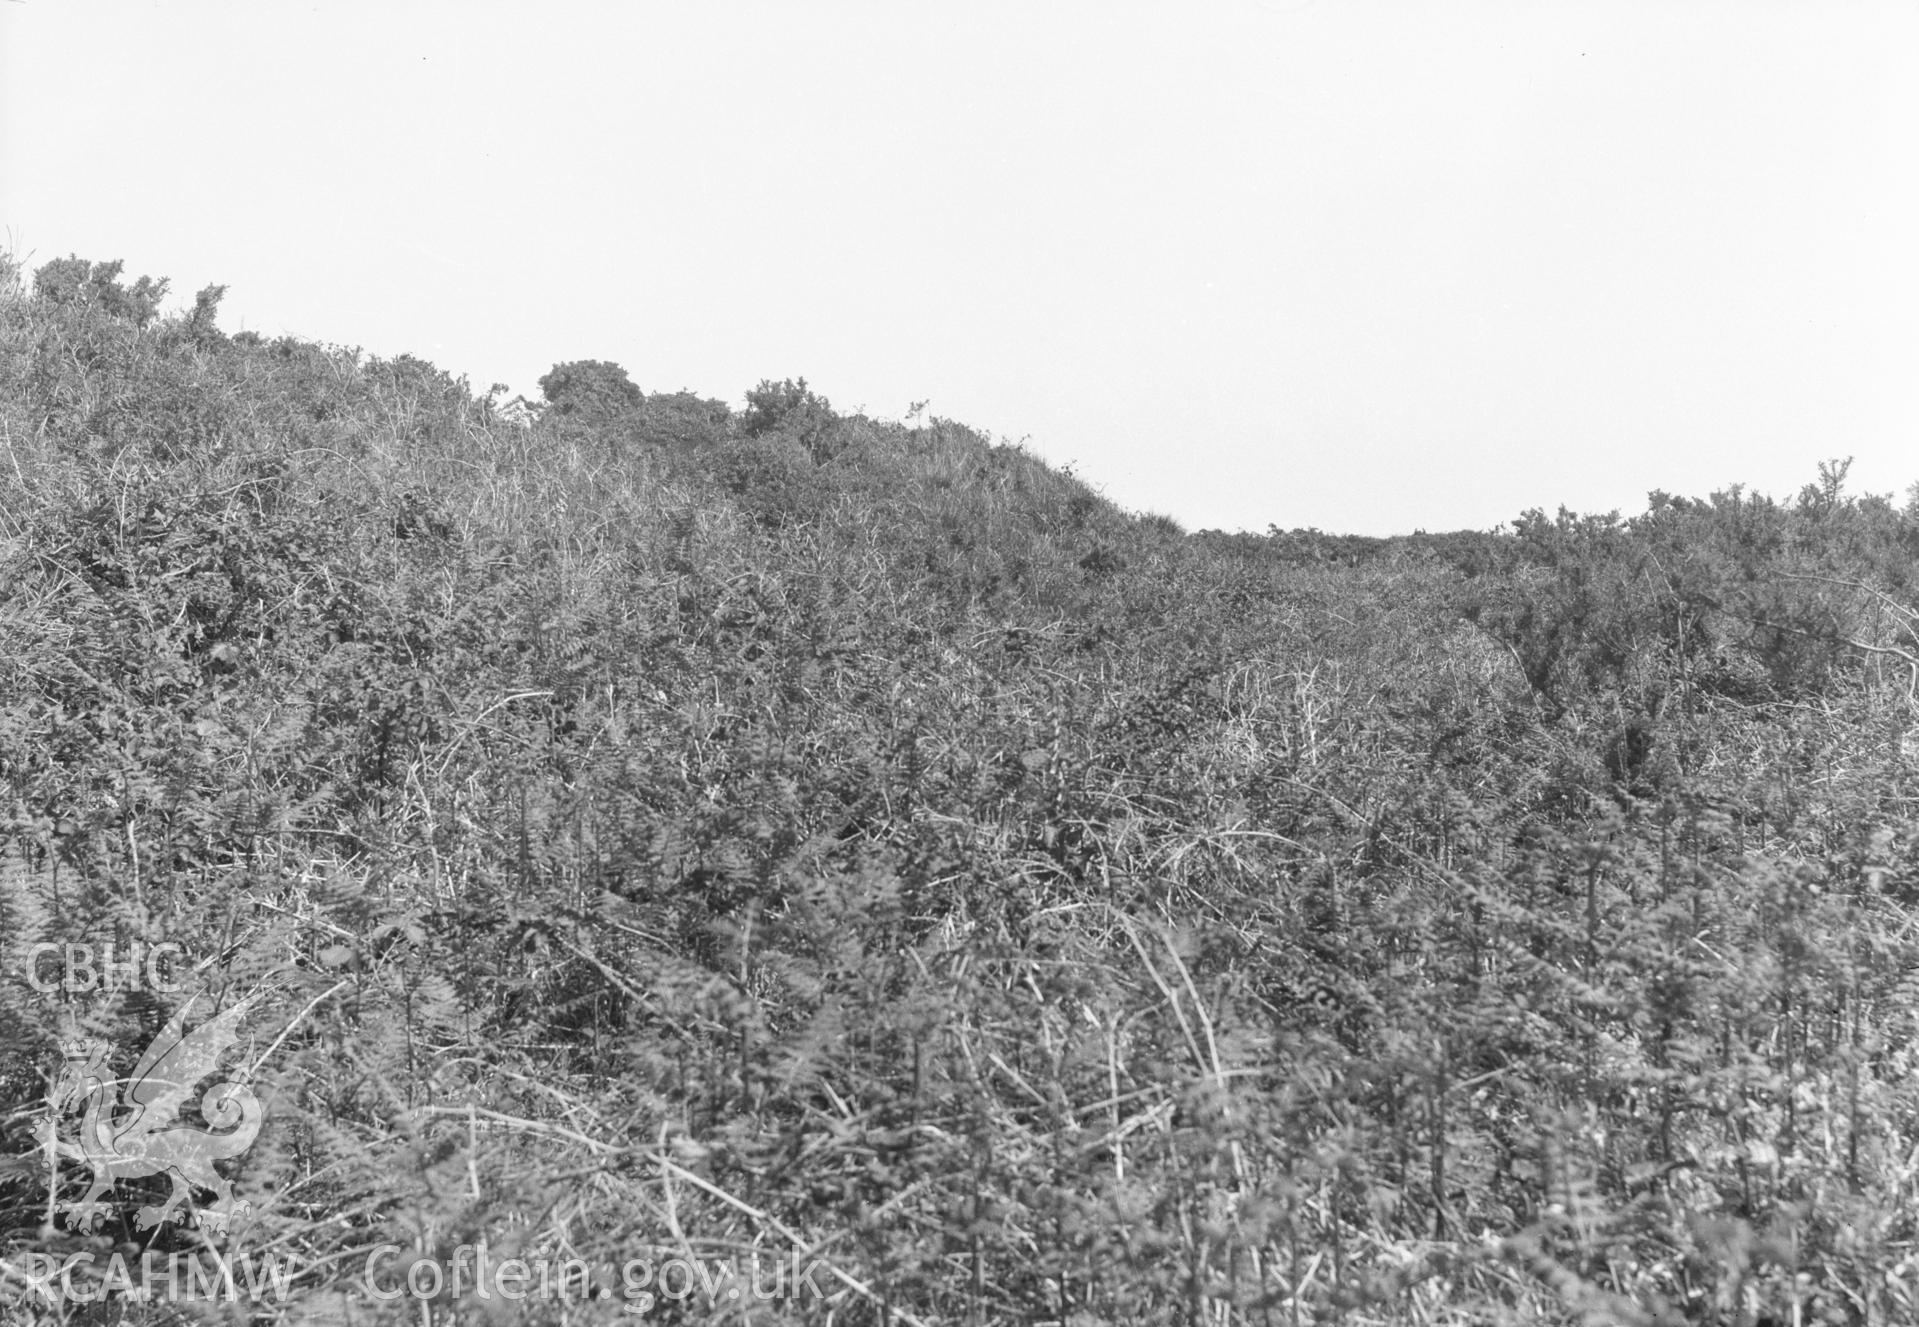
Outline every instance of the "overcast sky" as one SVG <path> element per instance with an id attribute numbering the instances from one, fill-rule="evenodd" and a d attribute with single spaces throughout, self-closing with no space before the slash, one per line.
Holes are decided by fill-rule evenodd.
<path id="1" fill-rule="evenodd" d="M 1856 487 L 1903 494 L 1919 463 L 1919 3 L 1368 3 L 1363 0 L 1225 0 L 1215 4 L 915 3 L 228 3 L 0 2 L 0 237 L 33 266 L 72 252 L 172 279 L 177 304 L 209 281 L 229 285 L 222 325 L 423 356 L 456 373 L 526 391 L 557 360 L 614 359 L 647 391 L 686 388 L 736 402 L 760 379 L 803 375 L 839 407 L 899 418 L 913 401 L 1066 464 L 1125 506 L 1170 513 L 1192 528 L 1315 527 L 1372 534 L 1499 525 L 1530 507 L 1639 511 L 1650 488 L 1697 495 L 1736 482 L 1783 495 L 1814 478 L 1818 460 L 1852 453 Z"/>

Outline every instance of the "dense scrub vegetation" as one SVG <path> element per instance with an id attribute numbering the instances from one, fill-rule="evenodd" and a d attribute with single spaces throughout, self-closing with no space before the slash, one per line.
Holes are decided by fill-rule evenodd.
<path id="1" fill-rule="evenodd" d="M 1183 533 L 950 420 L 905 427 L 841 414 L 802 381 L 761 382 L 742 413 L 687 392 L 646 392 L 610 362 L 556 365 L 534 419 L 418 360 L 220 332 L 214 287 L 185 315 L 158 315 L 164 285 L 75 259 L 0 282 L 0 963 L 0 1311 L 88 1321 L 177 1320 L 178 1306 L 38 1306 L 18 1277 L 33 1252 L 201 1248 L 210 1233 L 187 1226 L 71 1233 L 49 1219 L 84 1181 L 74 1161 L 50 1193 L 44 1093 L 75 1030 L 109 1038 L 124 1074 L 171 1007 L 153 992 L 48 994 L 25 980 L 42 943 L 179 943 L 216 999 L 264 993 L 252 1051 L 267 1127 L 233 1172 L 253 1211 L 214 1244 L 294 1259 L 291 1298 L 195 1311 L 296 1321 L 622 1321 L 619 1267 L 642 1255 L 819 1260 L 822 1299 L 682 1298 L 652 1308 L 669 1321 L 1437 1323 L 1909 1322 L 1918 1319 L 1919 775 L 1916 513 L 1846 492 L 1840 463 L 1788 502 L 1728 490 L 1697 501 L 1657 494 L 1638 517 L 1524 514 L 1509 531 L 1384 541 Z M 444 1263 L 483 1239 L 496 1258 L 583 1258 L 617 1293 L 609 1302 L 370 1301 L 360 1270 L 383 1243 Z"/>

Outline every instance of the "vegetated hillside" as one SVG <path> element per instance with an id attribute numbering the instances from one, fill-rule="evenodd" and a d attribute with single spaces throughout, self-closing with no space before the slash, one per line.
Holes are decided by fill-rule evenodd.
<path id="1" fill-rule="evenodd" d="M 418 1301 L 369 1297 L 366 1259 L 383 1245 L 420 1258 L 583 1259 L 613 1298 L 502 1302 L 444 1289 L 432 1320 L 623 1321 L 649 1289 L 623 1268 L 679 1256 L 821 1267 L 777 1302 L 697 1291 L 649 1307 L 675 1321 L 1570 1323 L 1914 1321 L 1919 876 L 1914 833 L 1915 514 L 1846 493 L 1836 464 L 1793 501 L 1659 496 L 1635 519 L 1526 513 L 1507 534 L 1376 542 L 1199 534 L 1117 510 L 1075 479 L 947 420 L 910 428 L 840 415 L 801 382 L 762 382 L 741 412 L 687 393 L 645 393 L 611 363 L 556 365 L 532 423 L 424 362 L 219 332 L 215 288 L 186 316 L 157 317 L 161 286 L 71 259 L 0 295 L 0 774 L 0 1305 L 49 1320 L 99 1311 L 37 1302 L 20 1278 L 36 1256 L 97 1252 L 72 1281 L 93 1288 L 115 1249 L 290 1259 L 290 1297 L 199 1311 L 295 1321 L 424 1321 Z M 208 1009 L 259 994 L 242 1043 L 266 1124 L 231 1171 L 250 1213 L 141 1232 L 131 1208 L 166 1194 L 165 1180 L 127 1180 L 91 1235 L 47 1222 L 86 1182 L 77 1147 L 50 1193 L 45 1094 L 73 1032 L 105 1038 L 126 1077 L 178 996 L 44 991 L 48 944 L 180 944 Z M 110 1311 L 174 1322 L 180 1306 L 121 1304 Z"/>

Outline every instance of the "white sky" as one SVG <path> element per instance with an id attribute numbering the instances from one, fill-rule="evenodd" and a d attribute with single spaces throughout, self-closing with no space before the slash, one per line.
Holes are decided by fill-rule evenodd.
<path id="1" fill-rule="evenodd" d="M 684 387 L 737 402 L 760 379 L 803 375 L 839 407 L 898 418 L 913 401 L 1067 463 L 1125 506 L 1168 512 L 1194 528 L 1301 527 L 1368 533 L 1495 526 L 1531 506 L 1640 510 L 1649 488 L 1699 495 L 1737 481 L 1784 496 L 1814 478 L 1819 459 L 1854 454 L 1854 487 L 1901 494 L 1919 467 L 1919 3 L 1378 3 L 1365 0 L 1224 0 L 1212 5 L 1017 3 L 226 3 L 12 0 L 0 4 L 0 237 L 33 266 L 72 252 L 172 279 L 177 303 L 210 281 L 229 285 L 222 325 L 420 355 L 473 381 L 526 391 L 557 360 L 610 358 L 649 391 Z"/>

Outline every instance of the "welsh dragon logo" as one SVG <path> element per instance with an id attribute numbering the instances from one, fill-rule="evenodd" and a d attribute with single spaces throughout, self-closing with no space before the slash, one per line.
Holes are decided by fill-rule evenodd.
<path id="1" fill-rule="evenodd" d="M 95 1038 L 62 1041 L 64 1067 L 48 1097 L 53 1114 L 48 1123 L 50 1153 L 91 1166 L 92 1184 L 80 1202 L 62 1204 L 61 1212 L 74 1231 L 92 1231 L 106 1216 L 101 1196 L 118 1181 L 166 1174 L 173 1186 L 165 1205 L 139 1207 L 135 1224 L 141 1231 L 184 1219 L 179 1210 L 196 1188 L 213 1192 L 217 1201 L 194 1211 L 198 1227 L 224 1232 L 232 1216 L 250 1210 L 250 1205 L 233 1197 L 231 1183 L 214 1169 L 213 1161 L 243 1154 L 256 1140 L 265 1112 L 248 1085 L 249 1071 L 242 1069 L 223 1076 L 200 1098 L 200 1110 L 211 1130 L 180 1124 L 176 1117 L 196 1085 L 215 1071 L 220 1058 L 238 1039 L 241 1021 L 260 996 L 256 993 L 187 1031 L 186 1018 L 198 994 L 182 1003 L 124 1081 L 111 1078 L 106 1065 L 111 1046 Z M 75 1109 L 83 1110 L 77 1143 L 62 1140 L 57 1132 L 60 1117 Z"/>

